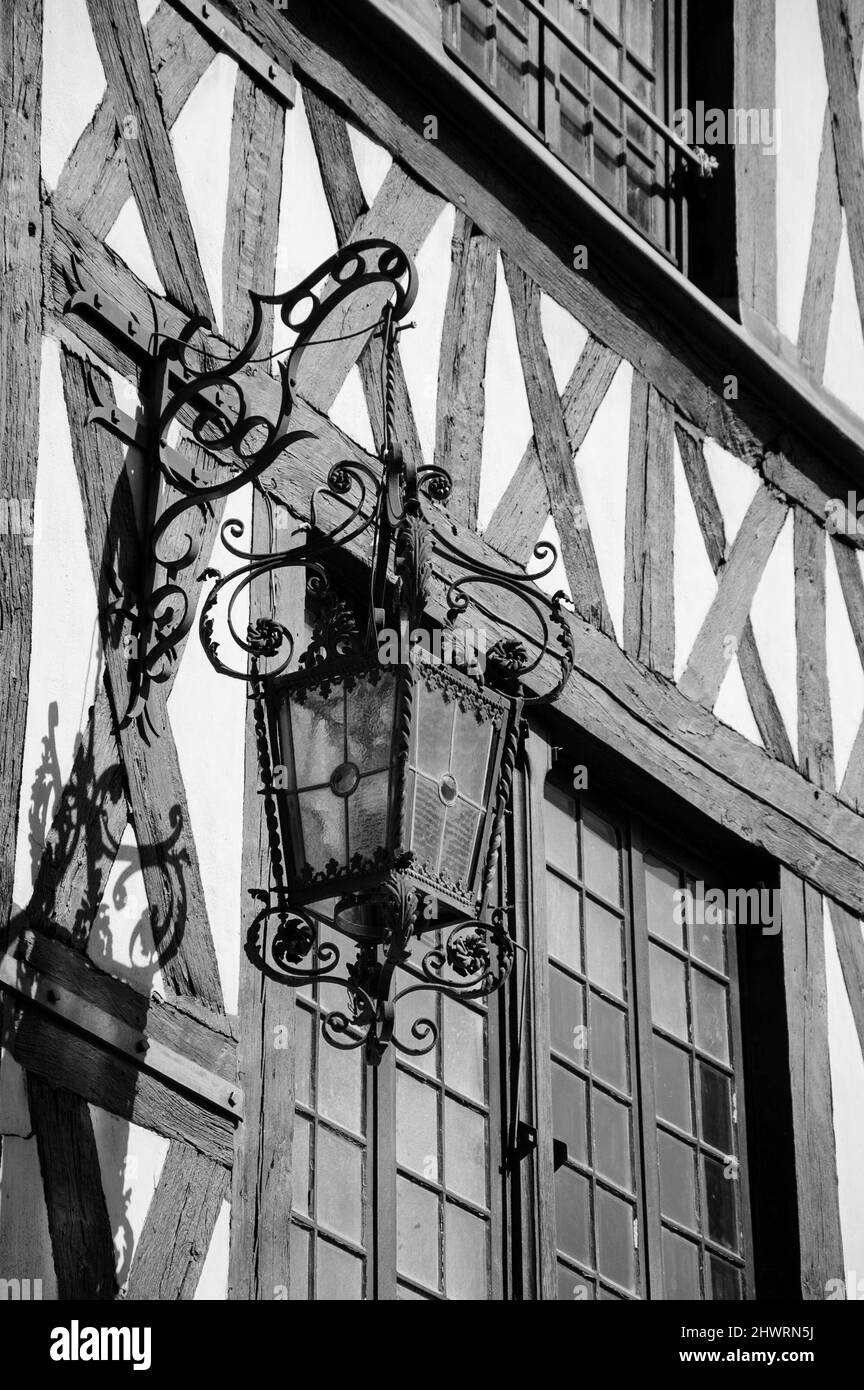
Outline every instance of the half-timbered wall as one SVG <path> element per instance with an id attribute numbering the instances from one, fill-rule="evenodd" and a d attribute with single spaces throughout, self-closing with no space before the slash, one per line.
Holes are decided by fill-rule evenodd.
<path id="1" fill-rule="evenodd" d="M 15 288 L 0 315 L 3 496 L 34 503 L 32 534 L 8 524 L 2 540 L 0 604 L 20 614 L 4 632 L 5 775 L 18 807 L 16 838 L 4 845 L 4 912 L 12 911 L 11 951 L 30 929 L 42 968 L 230 1082 L 239 1050 L 244 1120 L 203 1111 L 170 1081 L 142 1078 L 84 1041 L 67 1048 L 59 1024 L 6 998 L 1 1088 L 0 1273 L 43 1278 L 45 1297 L 69 1293 L 85 1259 L 90 1296 L 226 1297 L 232 1200 L 231 1290 L 238 1297 L 269 1297 L 286 1282 L 293 1077 L 289 1053 L 255 1052 L 255 1039 L 294 1024 L 287 993 L 257 980 L 241 950 L 250 887 L 259 882 L 256 780 L 243 688 L 211 671 L 193 629 L 166 701 L 166 734 L 148 746 L 116 724 L 124 666 L 99 617 L 107 556 L 134 553 L 138 457 L 86 423 L 88 370 L 133 415 L 137 399 L 131 362 L 87 323 L 63 317 L 73 256 L 94 283 L 144 320 L 151 293 L 182 314 L 205 311 L 228 343 L 245 337 L 248 287 L 286 289 L 352 236 L 387 235 L 417 258 L 421 290 L 400 350 L 400 437 L 418 459 L 446 464 L 456 480 L 452 516 L 470 542 L 527 564 L 539 538 L 555 539 L 562 558 L 544 585 L 572 595 L 577 668 L 559 712 L 780 865 L 789 909 L 784 935 L 806 1296 L 821 1297 L 825 1279 L 864 1265 L 864 571 L 860 536 L 827 533 L 825 504 L 854 486 L 770 392 L 741 373 L 748 338 L 860 416 L 864 358 L 864 149 L 856 100 L 864 17 L 856 0 L 762 0 L 760 42 L 739 55 L 741 89 L 781 109 L 783 138 L 771 169 L 774 216 L 739 253 L 743 321 L 726 360 L 702 347 L 697 318 L 665 317 L 603 264 L 603 247 L 588 238 L 588 273 L 572 269 L 573 224 L 505 187 L 499 167 L 436 107 L 444 87 L 418 88 L 315 5 L 219 0 L 240 37 L 297 79 L 290 105 L 264 86 L 232 36 L 220 43 L 171 0 L 17 0 L 3 8 L 3 84 L 12 97 L 0 162 L 3 278 Z M 382 433 L 377 381 L 363 336 L 308 354 L 298 391 L 317 441 L 274 469 L 274 493 L 284 517 L 306 518 L 310 493 L 345 449 L 373 453 Z M 382 34 L 433 53 L 438 12 L 432 0 L 375 2 Z M 217 525 L 232 516 L 252 523 L 252 500 L 241 493 L 206 528 L 199 565 L 225 566 Z M 267 366 L 256 367 L 253 392 L 265 406 L 279 394 Z M 741 159 L 739 200 L 753 192 L 754 166 Z M 242 1233 L 256 1219 L 269 1232 L 259 1244 Z M 425 115 L 438 116 L 438 138 L 424 138 Z"/>

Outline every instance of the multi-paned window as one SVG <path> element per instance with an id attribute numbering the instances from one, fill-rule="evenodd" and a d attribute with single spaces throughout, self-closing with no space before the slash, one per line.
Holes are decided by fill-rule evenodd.
<path id="1" fill-rule="evenodd" d="M 408 1052 L 391 1048 L 377 1067 L 367 1063 L 363 1049 L 341 1051 L 321 1036 L 321 1014 L 346 1008 L 344 990 L 321 982 L 298 991 L 296 1010 L 295 1099 L 290 1298 L 340 1301 L 397 1297 L 401 1300 L 483 1300 L 500 1298 L 501 1146 L 497 1031 L 484 1003 L 450 999 L 424 989 L 405 994 L 397 1006 L 396 1034 Z M 419 984 L 419 976 L 400 969 L 394 992 Z M 351 943 L 325 928 L 321 940 L 336 942 L 350 957 Z M 439 932 L 424 937 L 426 951 L 440 945 Z M 431 1035 L 430 1024 L 438 1033 L 432 1050 L 420 1052 Z"/>
<path id="2" fill-rule="evenodd" d="M 683 256 L 681 181 L 675 174 L 686 156 L 671 127 L 675 110 L 684 105 L 683 0 L 448 0 L 444 17 L 445 44 L 451 55 L 479 79 L 571 168 L 680 264 Z"/>
<path id="3" fill-rule="evenodd" d="M 710 869 L 665 842 L 643 823 L 569 791 L 551 776 L 546 782 L 543 809 L 545 861 L 545 963 L 549 1038 L 537 1040 L 538 1055 L 548 1058 L 554 1180 L 554 1230 L 559 1298 L 736 1299 L 753 1295 L 744 1128 L 743 1072 L 735 929 L 711 895 L 719 880 Z"/>

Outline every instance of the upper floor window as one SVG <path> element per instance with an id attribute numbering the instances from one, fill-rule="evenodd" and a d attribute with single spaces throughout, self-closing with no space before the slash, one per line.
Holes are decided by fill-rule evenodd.
<path id="1" fill-rule="evenodd" d="M 446 0 L 444 40 L 450 54 L 469 69 L 559 157 L 684 269 L 686 257 L 686 226 L 682 195 L 687 167 L 695 162 L 673 130 L 674 113 L 685 105 L 684 0 Z"/>

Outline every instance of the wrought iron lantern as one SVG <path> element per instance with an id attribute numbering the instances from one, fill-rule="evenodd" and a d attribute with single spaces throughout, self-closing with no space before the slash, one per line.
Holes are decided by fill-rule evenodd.
<path id="1" fill-rule="evenodd" d="M 515 954 L 504 904 L 496 899 L 502 841 L 525 705 L 554 699 L 569 677 L 573 651 L 560 593 L 548 601 L 534 586 L 556 563 L 554 547 L 538 542 L 534 575 L 489 562 L 469 538 L 461 543 L 445 512 L 452 481 L 443 469 L 406 459 L 394 435 L 396 342 L 416 294 L 415 267 L 397 246 L 377 239 L 347 246 L 286 295 L 253 298 L 253 324 L 248 343 L 233 358 L 214 362 L 211 346 L 203 371 L 189 363 L 199 319 L 174 338 L 163 332 L 155 314 L 149 350 L 151 493 L 167 484 L 181 495 L 151 515 L 149 585 L 136 601 L 145 619 L 131 680 L 130 718 L 144 719 L 151 682 L 162 678 L 189 614 L 158 622 L 165 593 L 177 591 L 169 567 L 195 562 L 160 560 L 157 546 L 169 519 L 249 483 L 273 496 L 264 472 L 307 434 L 289 428 L 300 359 L 319 341 L 314 334 L 348 294 L 379 285 L 384 431 L 379 473 L 362 460 L 338 462 L 314 494 L 304 543 L 289 551 L 244 552 L 239 522 L 224 525 L 222 541 L 240 563 L 229 575 L 217 575 L 200 613 L 200 633 L 207 655 L 218 671 L 250 682 L 270 849 L 270 883 L 257 894 L 262 903 L 245 949 L 267 975 L 297 986 L 314 980 L 344 986 L 347 1003 L 323 1016 L 323 1034 L 339 1048 L 364 1047 L 375 1062 L 389 1044 L 417 1054 L 433 1047 L 437 1032 L 431 1020 L 416 1020 L 407 1039 L 395 1028 L 398 999 L 420 989 L 478 998 L 498 988 L 510 974 Z M 237 602 L 256 582 L 289 565 L 304 569 L 311 638 L 295 663 L 295 638 L 273 613 L 236 630 Z M 281 368 L 281 407 L 276 421 L 248 415 L 242 377 L 259 348 L 265 303 L 273 303 L 297 337 Z M 226 457 L 225 475 L 203 485 L 166 441 L 167 427 L 176 419 L 215 457 Z M 93 295 L 79 283 L 69 308 L 93 314 Z M 220 613 L 239 656 L 234 665 L 223 658 Z M 94 417 L 117 428 L 101 402 Z M 153 576 L 156 565 L 169 566 L 168 578 Z"/>

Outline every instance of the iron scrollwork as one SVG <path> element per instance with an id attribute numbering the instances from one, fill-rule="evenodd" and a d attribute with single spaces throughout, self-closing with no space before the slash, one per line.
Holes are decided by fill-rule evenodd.
<path id="1" fill-rule="evenodd" d="M 149 328 L 101 300 L 77 275 L 67 309 L 97 319 L 104 330 L 125 336 L 126 348 L 141 366 L 145 419 L 136 423 L 96 395 L 92 419 L 144 449 L 147 460 L 147 521 L 137 591 L 118 595 L 117 607 L 134 626 L 127 719 L 156 734 L 150 709 L 153 686 L 169 679 L 195 610 L 182 578 L 198 561 L 201 526 L 188 526 L 180 553 L 168 553 L 190 511 L 206 521 L 214 503 L 251 484 L 271 506 L 283 501 L 267 470 L 311 435 L 294 421 L 300 365 L 322 326 L 349 295 L 380 285 L 385 298 L 377 328 L 382 346 L 384 425 L 380 473 L 360 458 L 339 460 L 313 494 L 303 542 L 289 550 L 244 548 L 244 525 L 231 519 L 220 528 L 223 547 L 238 563 L 226 574 L 207 569 L 198 579 L 212 581 L 201 608 L 199 631 L 207 657 L 218 672 L 250 683 L 270 857 L 270 885 L 254 894 L 261 905 L 247 933 L 246 952 L 265 974 L 284 983 L 340 985 L 347 1002 L 322 1016 L 323 1034 L 339 1049 L 364 1048 L 372 1062 L 389 1046 L 419 1056 L 433 1049 L 439 1032 L 433 1018 L 416 1018 L 408 1038 L 398 1035 L 397 1002 L 420 990 L 469 999 L 487 995 L 507 981 L 516 955 L 504 908 L 490 905 L 526 704 L 553 701 L 572 670 L 573 650 L 561 592 L 548 601 L 535 586 L 555 567 L 556 548 L 541 540 L 534 549 L 535 570 L 516 570 L 488 560 L 478 547 L 458 538 L 444 511 L 453 486 L 447 470 L 405 457 L 395 437 L 395 352 L 397 337 L 417 293 L 416 270 L 402 249 L 384 240 L 367 240 L 348 245 L 284 295 L 251 295 L 252 323 L 247 342 L 231 356 L 218 356 L 208 320 L 194 316 L 173 336 L 154 302 Z M 427 888 L 421 865 L 410 882 L 399 846 L 383 847 L 371 863 L 355 867 L 377 880 L 362 899 L 374 927 L 344 935 L 355 938 L 354 958 L 326 934 L 327 914 L 290 901 L 266 710 L 268 684 L 293 661 L 294 638 L 273 612 L 241 627 L 238 605 L 257 581 L 285 568 L 304 568 L 310 595 L 319 601 L 319 622 L 298 668 L 325 681 L 353 678 L 331 667 L 348 658 L 374 670 L 380 629 L 394 622 L 400 632 L 431 624 L 450 631 L 470 607 L 497 633 L 482 669 L 466 667 L 477 700 L 484 686 L 505 699 L 509 712 L 494 797 L 488 848 L 475 913 L 436 923 L 433 884 Z M 296 339 L 279 365 L 280 397 L 275 419 L 255 411 L 249 396 L 263 335 L 265 306 L 273 306 Z M 366 632 L 330 582 L 326 562 L 368 533 L 372 555 Z M 401 784 L 396 806 L 404 804 L 414 657 L 405 666 L 405 692 L 399 714 Z M 179 431 L 212 461 L 205 480 L 196 461 L 168 442 Z M 332 864 L 313 871 L 326 889 Z M 446 670 L 425 674 L 446 685 Z M 426 938 L 418 961 L 411 952 Z"/>

